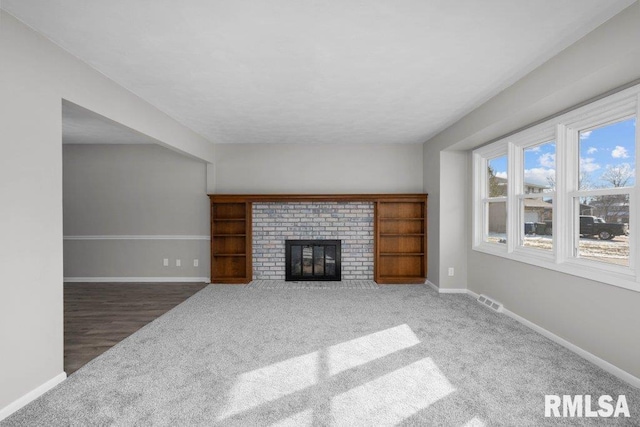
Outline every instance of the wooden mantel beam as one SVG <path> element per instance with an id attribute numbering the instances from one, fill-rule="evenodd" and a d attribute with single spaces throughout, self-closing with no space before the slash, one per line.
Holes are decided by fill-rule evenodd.
<path id="1" fill-rule="evenodd" d="M 368 201 L 372 202 L 384 200 L 405 201 L 415 201 L 419 199 L 427 198 L 427 194 L 418 193 L 412 194 L 208 194 L 212 201 L 221 203 L 230 202 L 287 202 L 298 201 L 302 202 L 307 201 Z"/>

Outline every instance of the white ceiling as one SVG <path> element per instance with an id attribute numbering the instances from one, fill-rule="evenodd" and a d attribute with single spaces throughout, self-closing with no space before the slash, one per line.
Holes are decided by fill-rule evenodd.
<path id="1" fill-rule="evenodd" d="M 70 102 L 62 101 L 62 140 L 63 144 L 147 144 L 156 143 L 158 141 L 93 112 Z"/>
<path id="2" fill-rule="evenodd" d="M 179 1 L 117 0 L 90 2 L 83 0 L 2 0 L 2 7 L 82 60 L 213 142 L 226 143 L 422 143 L 630 4 L 633 0 L 351 0 L 335 1 L 275 0 L 183 0 Z"/>

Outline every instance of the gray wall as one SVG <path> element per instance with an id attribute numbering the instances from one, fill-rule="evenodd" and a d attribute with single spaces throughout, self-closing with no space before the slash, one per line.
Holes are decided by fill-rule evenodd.
<path id="1" fill-rule="evenodd" d="M 461 243 L 466 242 L 469 234 L 468 222 L 459 222 L 459 218 L 466 218 L 470 206 L 468 202 L 471 192 L 468 184 L 470 177 L 470 163 L 466 152 L 443 151 L 440 155 L 441 168 L 440 172 L 441 180 L 440 191 L 442 196 L 440 202 L 441 214 L 439 218 L 440 234 L 440 257 L 436 257 L 436 261 L 440 261 L 439 272 L 439 280 L 438 285 L 442 288 L 465 288 L 467 281 L 467 261 L 466 250 L 460 250 Z M 454 268 L 454 275 L 449 277 L 448 268 Z"/>
<path id="2" fill-rule="evenodd" d="M 485 294 L 495 298 L 511 311 L 567 340 L 635 376 L 640 378 L 640 321 L 637 316 L 640 305 L 640 293 L 593 281 L 474 251 L 469 256 L 469 289 L 479 294 Z"/>
<path id="3" fill-rule="evenodd" d="M 61 100 L 66 99 L 154 138 L 178 151 L 213 162 L 213 149 L 210 143 L 89 67 L 30 29 L 5 12 L 0 10 L 0 128 L 2 132 L 0 163 L 0 236 L 0 281 L 0 411 L 27 393 L 60 376 L 63 372 L 63 258 Z"/>
<path id="4" fill-rule="evenodd" d="M 350 145 L 288 144 L 266 144 L 249 143 L 245 144 L 216 144 L 215 181 L 216 193 L 400 193 L 423 192 L 422 144 L 354 144 Z"/>
<path id="5" fill-rule="evenodd" d="M 208 241 L 178 236 L 198 236 L 206 238 L 209 233 L 209 200 L 206 194 L 206 166 L 204 162 L 177 153 L 160 146 L 148 144 L 142 145 L 92 144 L 88 145 L 67 144 L 63 146 L 64 278 L 107 277 L 209 277 L 209 256 Z M 139 236 L 172 236 L 173 240 L 140 240 Z M 76 240 L 75 236 L 105 236 L 89 240 Z M 162 263 L 163 258 L 170 258 L 170 267 L 164 267 Z M 131 236 L 116 240 L 108 240 L 114 236 Z M 176 267 L 176 258 L 182 261 L 182 267 Z M 199 267 L 193 267 L 193 259 L 198 259 Z"/>
<path id="6" fill-rule="evenodd" d="M 471 250 L 471 238 L 468 231 L 464 239 L 444 241 L 444 234 L 454 226 L 469 228 L 471 221 L 471 179 L 453 181 L 450 173 L 451 161 L 447 152 L 454 150 L 468 150 L 575 105 L 634 81 L 640 77 L 640 4 L 637 2 L 453 125 L 425 143 L 425 189 L 439 187 L 442 201 L 446 195 L 467 194 L 467 209 L 453 210 L 447 205 L 440 205 L 439 224 L 431 224 L 439 233 L 438 248 L 429 252 L 430 265 L 448 266 L 460 261 L 460 254 L 468 253 L 467 288 L 477 293 L 485 293 L 504 303 L 506 308 L 635 376 L 640 378 L 640 331 L 637 309 L 640 305 L 640 293 L 484 254 Z M 441 287 L 451 286 L 440 274 Z M 431 213 L 430 222 L 439 217 Z M 466 152 L 467 160 L 469 165 L 470 153 Z M 440 171 L 430 173 L 429 168 Z"/>
<path id="7" fill-rule="evenodd" d="M 424 182 L 423 191 L 428 194 L 427 216 L 428 220 L 427 225 L 427 263 L 428 261 L 427 272 L 428 280 L 434 284 L 439 285 L 440 267 L 440 201 L 441 197 L 440 190 L 440 152 L 436 150 L 425 149 L 423 161 L 424 169 Z"/>

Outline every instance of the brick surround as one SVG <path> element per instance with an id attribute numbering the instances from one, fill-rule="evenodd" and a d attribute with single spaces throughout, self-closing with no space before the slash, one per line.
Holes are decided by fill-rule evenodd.
<path id="1" fill-rule="evenodd" d="M 372 280 L 374 260 L 373 245 L 374 208 L 372 202 L 275 202 L 271 203 L 255 202 L 253 206 L 252 224 L 253 228 L 253 280 L 285 280 L 285 239 L 342 239 L 342 280 Z"/>

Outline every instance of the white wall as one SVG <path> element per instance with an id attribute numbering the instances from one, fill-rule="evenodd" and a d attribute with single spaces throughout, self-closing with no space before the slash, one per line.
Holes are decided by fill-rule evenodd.
<path id="1" fill-rule="evenodd" d="M 81 62 L 2 11 L 0 15 L 0 124 L 1 133 L 0 156 L 0 237 L 0 360 L 0 407 L 7 411 L 15 408 L 22 396 L 63 373 L 63 254 L 61 100 L 66 99 L 152 137 L 181 152 L 212 162 L 214 149 L 207 141 Z"/>
<path id="2" fill-rule="evenodd" d="M 209 241 L 196 240 L 192 237 L 209 237 L 209 201 L 206 191 L 206 166 L 203 162 L 152 144 L 125 145 L 121 144 L 63 144 L 64 278 L 106 277 L 143 278 L 151 277 L 204 278 L 209 277 Z M 163 237 L 168 235 L 177 240 L 140 240 L 139 236 Z M 78 241 L 77 236 L 105 236 L 97 239 Z M 168 268 L 161 263 L 164 257 L 171 261 Z M 124 239 L 107 240 L 114 236 L 132 236 Z M 176 258 L 182 260 L 181 268 L 175 265 Z M 198 267 L 193 266 L 193 259 L 198 259 Z"/>
<path id="3" fill-rule="evenodd" d="M 640 67 L 640 46 L 637 41 L 640 36 L 640 1 L 635 3 L 593 31 L 463 118 L 428 141 L 424 147 L 462 150 L 474 148 L 496 138 L 583 102 L 617 88 L 638 78 Z"/>
<path id="4" fill-rule="evenodd" d="M 640 293 L 502 258 L 473 251 L 469 256 L 469 289 L 478 294 L 485 294 L 495 298 L 511 311 L 620 368 L 640 379 L 640 321 L 637 314 L 640 303 Z"/>
<path id="5" fill-rule="evenodd" d="M 348 145 L 318 144 L 270 144 L 248 143 L 246 144 L 216 144 L 215 181 L 216 193 L 353 193 L 422 193 L 423 183 L 422 144 L 352 144 Z"/>
<path id="6" fill-rule="evenodd" d="M 427 255 L 428 269 L 427 279 L 432 283 L 439 285 L 440 277 L 440 223 L 441 219 L 440 215 L 441 209 L 440 177 L 441 169 L 440 152 L 436 150 L 425 150 L 423 159 L 424 175 L 423 191 L 428 194 L 427 216 L 428 220 L 427 225 Z"/>
<path id="7" fill-rule="evenodd" d="M 430 261 L 444 267 L 459 262 L 460 254 L 468 252 L 467 288 L 477 293 L 485 293 L 504 303 L 506 308 L 635 376 L 640 378 L 640 331 L 637 310 L 640 305 L 640 292 L 635 292 L 472 251 L 469 233 L 456 246 L 454 240 L 443 242 L 444 233 L 456 225 L 469 229 L 471 218 L 470 180 L 451 182 L 449 151 L 470 149 L 622 86 L 640 79 L 640 3 L 637 2 L 453 125 L 425 143 L 425 168 L 438 168 L 433 163 L 437 157 L 440 164 L 437 176 L 425 174 L 425 188 L 440 187 L 440 194 L 466 194 L 467 209 L 453 211 L 450 206 L 441 204 L 437 227 L 440 236 L 438 249 L 429 253 Z M 443 282 L 444 287 L 451 285 Z"/>
<path id="8" fill-rule="evenodd" d="M 466 250 L 460 250 L 461 242 L 467 241 L 468 231 L 468 224 L 459 222 L 459 218 L 465 218 L 469 209 L 468 198 L 470 194 L 468 183 L 470 178 L 470 164 L 467 152 L 443 151 L 440 154 L 440 184 L 441 198 L 440 205 L 441 213 L 438 224 L 440 229 L 439 250 L 439 257 L 435 257 L 435 261 L 439 261 L 439 279 L 437 283 L 440 288 L 452 288 L 457 289 L 466 287 L 467 279 L 467 255 Z M 448 268 L 454 268 L 454 275 L 449 277 Z"/>

